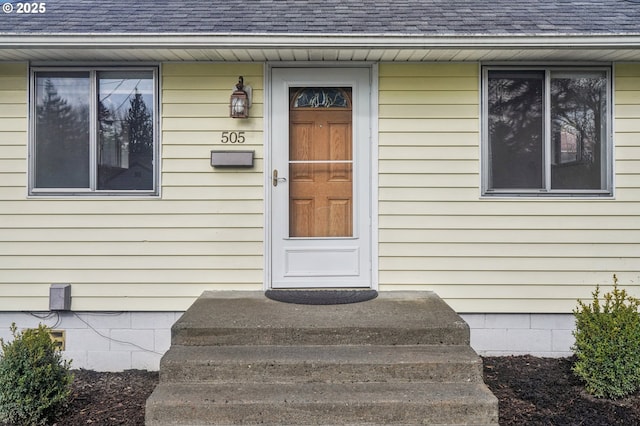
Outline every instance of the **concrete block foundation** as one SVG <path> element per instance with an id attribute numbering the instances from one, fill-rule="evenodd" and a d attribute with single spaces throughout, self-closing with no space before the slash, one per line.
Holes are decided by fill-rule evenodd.
<path id="1" fill-rule="evenodd" d="M 20 329 L 37 327 L 40 323 L 66 332 L 66 343 L 65 358 L 72 360 L 72 368 L 81 368 L 102 371 L 122 371 L 128 369 L 158 370 L 161 356 L 170 348 L 171 327 L 184 312 L 32 312 L 0 312 L 0 337 L 7 341 L 11 339 L 9 328 L 14 321 Z M 459 315 L 469 324 L 472 349 L 482 356 L 529 355 L 545 357 L 564 357 L 572 355 L 574 320 L 573 314 L 505 314 L 481 313 Z"/>

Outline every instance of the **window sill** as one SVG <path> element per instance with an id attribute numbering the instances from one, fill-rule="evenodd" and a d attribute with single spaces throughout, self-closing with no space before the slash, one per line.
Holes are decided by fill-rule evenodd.
<path id="1" fill-rule="evenodd" d="M 86 199 L 98 200 L 111 199 L 156 199 L 161 198 L 158 192 L 150 192 L 146 193 L 138 192 L 97 193 L 95 192 L 48 192 L 34 191 L 28 194 L 28 199 L 73 199 L 77 200 Z"/>
<path id="2" fill-rule="evenodd" d="M 560 199 L 571 200 L 611 200 L 615 199 L 614 194 L 608 191 L 601 192 L 570 193 L 562 192 L 546 192 L 542 193 L 538 192 L 532 193 L 495 192 L 486 192 L 481 195 L 481 199 L 503 199 L 507 198 L 512 199 L 525 199 L 538 200 L 545 199 L 556 200 Z"/>

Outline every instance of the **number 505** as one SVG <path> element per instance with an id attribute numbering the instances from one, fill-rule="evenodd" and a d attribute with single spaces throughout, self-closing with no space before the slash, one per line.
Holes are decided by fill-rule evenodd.
<path id="1" fill-rule="evenodd" d="M 231 143 L 233 144 L 238 143 L 240 144 L 245 143 L 245 138 L 244 131 L 224 131 L 221 135 L 221 143 Z"/>

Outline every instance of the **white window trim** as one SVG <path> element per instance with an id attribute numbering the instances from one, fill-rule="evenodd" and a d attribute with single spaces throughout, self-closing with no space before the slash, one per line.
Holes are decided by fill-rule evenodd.
<path id="1" fill-rule="evenodd" d="M 28 168 L 28 196 L 39 197 L 96 197 L 100 198 L 117 196 L 132 197 L 160 197 L 160 128 L 159 124 L 161 112 L 159 94 L 160 74 L 158 65 L 106 66 L 84 66 L 35 66 L 30 68 L 29 107 Z M 103 71 L 151 71 L 153 76 L 153 106 L 154 110 L 153 129 L 154 138 L 153 171 L 153 190 L 97 190 L 97 103 L 92 101 L 90 105 L 90 129 L 89 164 L 90 178 L 89 188 L 35 188 L 35 171 L 36 163 L 35 152 L 36 82 L 36 72 L 88 72 L 90 76 L 90 99 L 97 99 L 97 73 Z"/>
<path id="2" fill-rule="evenodd" d="M 614 176 L 613 172 L 614 158 L 613 133 L 614 122 L 613 85 L 613 78 L 612 65 L 551 65 L 547 66 L 539 65 L 483 65 L 481 76 L 481 198 L 511 197 L 550 198 L 556 197 L 575 198 L 614 198 Z M 544 118 L 544 176 L 546 189 L 490 189 L 489 184 L 490 157 L 489 153 L 488 116 L 488 72 L 497 70 L 502 71 L 545 71 Z M 603 169 L 604 179 L 606 179 L 606 188 L 599 190 L 586 190 L 582 189 L 570 190 L 554 190 L 550 189 L 551 181 L 551 128 L 549 124 L 551 120 L 550 95 L 550 80 L 552 71 L 563 71 L 570 72 L 579 70 L 588 71 L 601 71 L 606 73 L 607 85 L 606 138 L 603 156 L 604 165 Z"/>

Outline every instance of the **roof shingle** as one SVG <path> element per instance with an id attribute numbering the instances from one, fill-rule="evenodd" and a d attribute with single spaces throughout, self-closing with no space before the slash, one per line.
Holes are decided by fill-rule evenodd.
<path id="1" fill-rule="evenodd" d="M 410 35 L 414 36 L 525 35 L 640 35 L 640 0 L 247 0 L 243 1 L 201 0 L 45 0 L 46 12 L 42 14 L 18 14 L 15 9 L 10 13 L 0 13 L 0 34 L 129 34 L 265 34 Z"/>

